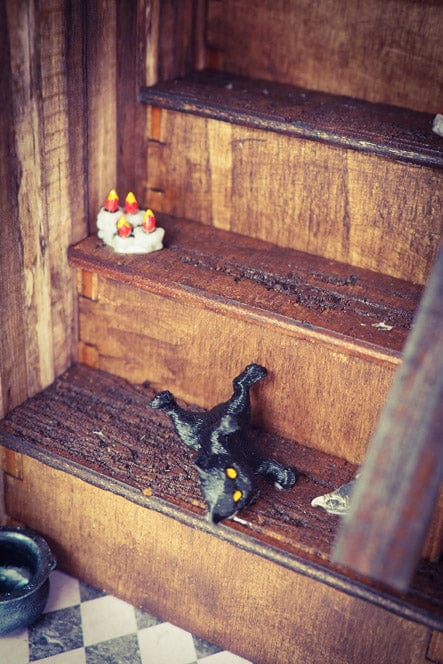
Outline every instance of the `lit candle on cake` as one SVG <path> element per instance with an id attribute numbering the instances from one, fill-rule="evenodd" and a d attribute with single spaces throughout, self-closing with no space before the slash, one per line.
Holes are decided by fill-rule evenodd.
<path id="1" fill-rule="evenodd" d="M 145 213 L 143 218 L 142 227 L 145 232 L 150 233 L 156 229 L 156 219 L 154 214 L 151 209 L 147 209 Z"/>
<path id="2" fill-rule="evenodd" d="M 103 206 L 99 211 L 97 218 L 98 237 L 102 239 L 107 244 L 111 244 L 113 238 L 116 232 L 117 223 L 123 212 L 119 204 L 119 198 L 115 189 L 112 189 L 105 200 Z"/>
<path id="3" fill-rule="evenodd" d="M 104 207 L 105 210 L 109 212 L 115 212 L 118 210 L 119 204 L 119 198 L 117 193 L 115 189 L 112 189 L 105 200 Z"/>
<path id="4" fill-rule="evenodd" d="M 144 211 L 139 209 L 138 202 L 133 192 L 129 192 L 126 197 L 125 202 L 125 206 L 124 210 L 127 220 L 134 226 L 138 226 L 142 224 L 144 215 Z"/>
<path id="5" fill-rule="evenodd" d="M 117 232 L 120 237 L 126 238 L 130 236 L 133 229 L 132 225 L 129 223 L 125 215 L 122 215 L 117 222 Z"/>
<path id="6" fill-rule="evenodd" d="M 147 253 L 158 250 L 163 248 L 164 229 L 157 227 L 155 215 L 151 209 L 147 209 L 144 213 L 142 225 L 134 229 L 134 252 Z"/>

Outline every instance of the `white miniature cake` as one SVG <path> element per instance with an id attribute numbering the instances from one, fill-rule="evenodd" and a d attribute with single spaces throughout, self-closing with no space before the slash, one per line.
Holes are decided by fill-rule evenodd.
<path id="1" fill-rule="evenodd" d="M 124 210 L 118 205 L 119 201 L 118 196 L 115 190 L 111 190 L 103 206 L 98 213 L 97 220 L 98 236 L 107 245 L 114 249 L 118 253 L 149 253 L 163 248 L 164 229 L 156 226 L 155 214 L 149 209 L 145 211 L 139 209 L 137 201 L 132 191 L 126 197 Z"/>

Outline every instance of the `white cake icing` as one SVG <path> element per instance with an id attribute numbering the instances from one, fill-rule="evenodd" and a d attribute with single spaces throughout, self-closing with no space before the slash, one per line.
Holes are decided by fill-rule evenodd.
<path id="1" fill-rule="evenodd" d="M 134 254 L 149 253 L 163 248 L 163 239 L 165 231 L 162 227 L 157 227 L 154 231 L 147 233 L 139 226 L 133 229 L 133 235 L 126 237 L 120 237 L 119 235 L 115 235 L 110 245 L 116 252 L 121 253 Z"/>
<path id="2" fill-rule="evenodd" d="M 96 222 L 98 231 L 97 234 L 100 239 L 106 244 L 110 245 L 114 236 L 117 231 L 117 227 L 116 227 L 118 219 L 123 215 L 123 210 L 119 207 L 117 211 L 113 212 L 109 212 L 103 206 L 98 213 Z"/>

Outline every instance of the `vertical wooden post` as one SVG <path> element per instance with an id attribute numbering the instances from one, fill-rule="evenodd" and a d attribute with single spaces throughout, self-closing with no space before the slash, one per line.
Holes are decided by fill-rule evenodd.
<path id="1" fill-rule="evenodd" d="M 0 411 L 5 412 L 52 382 L 55 376 L 65 370 L 72 362 L 76 315 L 75 285 L 67 260 L 67 248 L 73 239 L 81 239 L 86 233 L 84 206 L 85 163 L 84 156 L 85 126 L 83 122 L 84 98 L 82 79 L 83 17 L 81 0 L 42 2 L 35 0 L 7 0 L 0 9 L 2 67 L 1 72 L 2 111 L 0 125 L 1 224 L 0 263 L 1 300 L 0 347 L 1 386 Z"/>
<path id="2" fill-rule="evenodd" d="M 22 277 L 23 261 L 18 204 L 18 195 L 21 178 L 21 169 L 14 142 L 14 111 L 12 99 L 13 86 L 9 47 L 8 23 L 5 3 L 0 3 L 0 25 L 4 26 L 0 43 L 0 96 L 2 109 L 0 116 L 0 249 L 0 417 L 27 397 L 27 380 L 25 350 L 24 290 Z"/>
<path id="3" fill-rule="evenodd" d="M 332 557 L 335 562 L 349 567 L 360 573 L 388 584 L 402 591 L 406 590 L 420 555 L 443 475 L 443 251 L 442 247 L 419 307 L 413 328 L 406 344 L 403 362 L 397 372 L 368 453 L 353 499 L 353 507 L 349 518 L 344 520 L 336 541 Z"/>
<path id="4" fill-rule="evenodd" d="M 117 73 L 116 4 L 115 0 L 103 0 L 87 4 L 86 26 L 87 41 L 86 60 L 88 119 L 88 191 L 89 195 L 88 214 L 91 230 L 95 231 L 95 217 L 109 190 L 116 187 L 117 169 L 117 133 L 116 129 L 117 105 L 116 95 Z M 120 48 L 127 48 L 128 44 L 121 44 Z"/>
<path id="5" fill-rule="evenodd" d="M 137 0 L 117 2 L 116 61 L 117 76 L 116 81 L 116 101 L 117 105 L 116 116 L 117 148 L 116 182 L 117 190 L 123 198 L 130 191 L 134 192 L 138 200 L 143 203 L 145 184 L 146 162 L 146 109 L 138 100 L 139 89 L 144 81 L 144 70 L 146 43 L 144 38 L 145 32 L 138 9 Z"/>

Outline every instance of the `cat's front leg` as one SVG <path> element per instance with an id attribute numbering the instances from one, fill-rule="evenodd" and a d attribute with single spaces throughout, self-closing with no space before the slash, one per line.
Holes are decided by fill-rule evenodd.
<path id="1" fill-rule="evenodd" d="M 257 473 L 268 477 L 273 481 L 276 488 L 281 489 L 290 489 L 296 482 L 299 474 L 295 468 L 281 464 L 271 459 L 263 459 L 260 463 L 256 471 Z"/>

